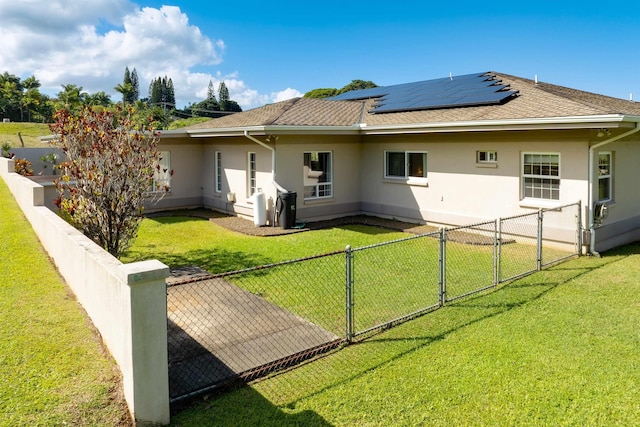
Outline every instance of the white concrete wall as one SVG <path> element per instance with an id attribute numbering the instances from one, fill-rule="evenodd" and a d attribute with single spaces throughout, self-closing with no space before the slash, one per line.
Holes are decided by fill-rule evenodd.
<path id="1" fill-rule="evenodd" d="M 169 399 L 166 308 L 166 287 L 165 280 L 169 273 L 168 267 L 156 260 L 123 264 L 66 222 L 44 205 L 44 191 L 43 187 L 29 179 L 13 173 L 13 161 L 0 157 L 0 173 L 38 236 L 43 246 L 99 331 L 106 345 L 122 370 L 124 393 L 132 415 L 140 425 L 157 423 L 166 425 L 169 421 Z"/>

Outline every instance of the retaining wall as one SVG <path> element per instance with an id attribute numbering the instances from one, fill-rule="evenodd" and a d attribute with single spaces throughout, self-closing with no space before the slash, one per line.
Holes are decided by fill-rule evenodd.
<path id="1" fill-rule="evenodd" d="M 157 424 L 168 424 L 170 416 L 169 399 L 167 346 L 166 293 L 165 279 L 169 274 L 169 267 L 156 260 L 124 264 L 108 253 L 45 206 L 45 190 L 40 184 L 15 173 L 12 160 L 0 158 L 0 173 L 37 235 L 45 249 L 99 331 L 106 345 L 117 362 L 122 373 L 125 398 L 132 414 L 138 425 Z"/>

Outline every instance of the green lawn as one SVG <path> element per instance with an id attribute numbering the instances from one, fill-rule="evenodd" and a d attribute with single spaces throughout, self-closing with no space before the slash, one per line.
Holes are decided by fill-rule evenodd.
<path id="1" fill-rule="evenodd" d="M 572 260 L 519 280 L 490 293 L 463 300 L 287 373 L 211 399 L 177 414 L 171 419 L 176 426 L 221 425 L 300 425 L 335 426 L 494 425 L 581 426 L 640 425 L 640 243 L 607 254 L 601 259 L 588 257 Z"/>
<path id="2" fill-rule="evenodd" d="M 640 243 L 605 253 L 602 258 L 585 257 L 571 260 L 504 286 L 494 291 L 457 301 L 441 309 L 291 371 L 209 399 L 173 415 L 173 426 L 218 426 L 317 426 L 512 425 L 579 426 L 640 425 Z M 7 424 L 112 424 L 118 417 L 118 406 L 110 406 L 108 387 L 114 384 L 114 363 L 97 355 L 100 349 L 76 303 L 69 297 L 15 206 L 5 203 L 1 209 L 0 233 L 3 252 L 13 254 L 2 259 L 3 286 L 0 295 L 3 317 L 0 372 L 4 383 L 0 390 L 1 418 Z M 144 259 L 149 252 L 170 266 L 199 265 L 215 273 L 343 249 L 346 242 L 356 247 L 397 238 L 400 233 L 355 226 L 270 238 L 248 237 L 224 230 L 207 221 L 180 217 L 145 219 L 134 247 L 127 254 L 128 260 Z M 0 199 L 10 200 L 5 185 L 1 184 Z"/>
<path id="3" fill-rule="evenodd" d="M 456 301 L 440 309 L 290 371 L 210 399 L 173 415 L 173 426 L 222 425 L 404 426 L 425 425 L 581 425 L 640 425 L 640 243 L 607 253 L 603 258 L 584 257 L 568 261 L 498 288 L 492 291 Z M 160 259 L 172 266 L 196 264 L 215 272 L 244 268 L 343 248 L 348 241 L 354 248 L 404 235 L 360 226 L 278 237 L 248 237 L 218 228 L 215 224 L 187 218 L 171 217 L 144 221 L 139 239 L 128 255 L 132 259 L 143 258 L 146 251 L 156 251 Z M 475 270 L 476 263 L 491 265 L 492 252 L 487 248 L 448 244 L 448 253 L 461 267 L 447 279 L 464 283 L 491 278 Z M 276 301 L 283 298 L 276 288 L 260 288 L 266 281 L 245 279 L 237 283 Z M 382 271 L 389 259 L 371 252 L 356 253 L 355 265 L 376 264 Z M 508 249 L 513 255 L 507 268 L 516 271 L 513 263 L 523 262 L 529 248 L 512 245 Z M 290 288 L 302 273 L 295 271 L 284 274 Z M 314 301 L 313 288 L 300 293 Z M 403 277 L 392 262 L 387 269 Z M 385 299 L 403 298 L 399 291 Z M 401 282 L 414 280 L 409 272 Z M 433 264 L 435 259 L 423 259 L 423 264 Z M 254 279 L 269 273 L 257 272 Z"/>
<path id="4" fill-rule="evenodd" d="M 15 202 L 4 181 L 0 179 L 0 279 L 0 426 L 98 425 L 103 426 L 123 425 L 128 419 L 128 413 L 122 397 L 117 365 L 105 352 L 87 317 L 66 286 L 40 245 L 28 222 Z"/>
<path id="5" fill-rule="evenodd" d="M 0 123 L 0 146 L 4 143 L 9 143 L 14 148 L 22 146 L 18 133 L 21 135 L 25 147 L 46 147 L 47 145 L 40 142 L 38 138 L 41 136 L 51 135 L 48 124 L 34 123 L 23 123 L 11 122 L 9 123 Z"/>
<path id="6" fill-rule="evenodd" d="M 137 238 L 132 247 L 122 256 L 123 263 L 148 259 L 150 255 L 171 267 L 179 267 L 196 264 L 212 273 L 231 271 L 335 251 L 344 250 L 348 243 L 355 247 L 406 237 L 405 233 L 358 225 L 278 236 L 268 237 L 249 236 L 230 231 L 205 219 L 180 216 L 171 216 L 146 219 L 142 222 Z"/>
<path id="7" fill-rule="evenodd" d="M 135 244 L 125 255 L 124 261 L 132 261 L 156 258 L 172 267 L 196 265 L 214 273 L 240 270 L 252 267 L 342 250 L 349 244 L 353 248 L 354 312 L 355 332 L 363 331 L 403 316 L 438 304 L 439 277 L 438 236 L 421 237 L 369 226 L 353 225 L 267 238 L 243 235 L 226 229 L 202 218 L 183 216 L 165 216 L 144 220 Z M 345 255 L 341 254 L 229 276 L 227 280 L 341 336 L 345 336 Z M 447 245 L 447 297 L 451 299 L 491 286 L 494 282 L 494 249 L 492 245 L 474 245 L 449 241 Z M 530 264 L 536 267 L 536 248 L 526 244 L 510 243 L 504 253 L 512 271 L 527 272 Z M 522 253 L 530 253 L 523 269 Z M 374 247 L 369 246 L 390 240 L 395 242 Z"/>

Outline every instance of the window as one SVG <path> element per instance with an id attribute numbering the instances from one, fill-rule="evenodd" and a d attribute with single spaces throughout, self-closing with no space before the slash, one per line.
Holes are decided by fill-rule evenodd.
<path id="1" fill-rule="evenodd" d="M 598 176 L 598 201 L 608 201 L 612 199 L 612 154 L 608 151 L 603 153 L 599 153 L 598 160 L 598 165 L 599 169 Z"/>
<path id="2" fill-rule="evenodd" d="M 170 151 L 160 151 L 159 156 L 160 158 L 155 169 L 153 181 L 151 190 L 152 192 L 165 190 L 169 190 L 171 186 L 171 175 L 172 175 L 170 163 Z"/>
<path id="3" fill-rule="evenodd" d="M 426 178 L 427 174 L 427 152 L 421 152 L 387 151 L 385 151 L 385 178 Z"/>
<path id="4" fill-rule="evenodd" d="M 560 154 L 532 153 L 523 153 L 522 169 L 523 197 L 528 198 L 551 200 L 559 200 L 560 180 Z"/>
<path id="5" fill-rule="evenodd" d="M 221 152 L 217 151 L 215 153 L 215 191 L 218 192 L 222 192 L 222 159 Z"/>
<path id="6" fill-rule="evenodd" d="M 497 152 L 495 151 L 477 151 L 477 159 L 476 159 L 478 163 L 493 163 L 497 162 Z"/>
<path id="7" fill-rule="evenodd" d="M 256 152 L 249 152 L 248 155 L 248 196 L 252 196 L 256 191 L 256 170 L 257 172 L 256 165 Z"/>
<path id="8" fill-rule="evenodd" d="M 304 193 L 304 199 L 315 199 L 332 197 L 332 152 L 304 152 L 303 171 Z"/>

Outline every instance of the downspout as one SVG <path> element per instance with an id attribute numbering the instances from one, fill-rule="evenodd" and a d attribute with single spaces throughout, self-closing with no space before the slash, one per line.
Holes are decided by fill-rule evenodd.
<path id="1" fill-rule="evenodd" d="M 276 153 L 274 148 L 268 145 L 249 134 L 249 130 L 244 130 L 244 136 L 250 140 L 267 149 L 271 151 L 272 159 L 272 169 L 271 167 L 272 182 L 276 189 L 282 192 L 289 192 L 278 184 L 275 178 L 276 174 Z"/>
<path id="2" fill-rule="evenodd" d="M 588 218 L 590 242 L 589 245 L 589 254 L 599 256 L 599 253 L 595 251 L 595 239 L 594 220 L 595 222 L 594 213 L 594 208 L 592 200 L 593 196 L 593 190 L 595 175 L 594 167 L 595 163 L 595 150 L 601 147 L 624 138 L 640 131 L 640 122 L 636 121 L 633 129 L 617 136 L 605 140 L 590 147 L 589 150 L 589 162 L 588 181 L 589 185 L 588 192 Z"/>

